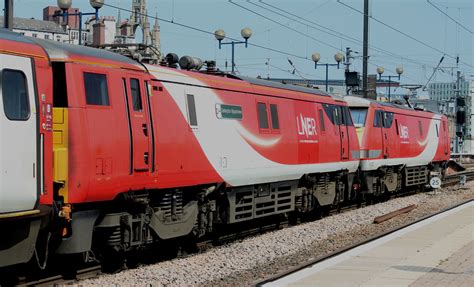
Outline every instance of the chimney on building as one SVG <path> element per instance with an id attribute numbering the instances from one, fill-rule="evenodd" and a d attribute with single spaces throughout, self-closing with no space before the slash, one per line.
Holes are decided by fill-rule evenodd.
<path id="1" fill-rule="evenodd" d="M 44 8 L 43 9 L 43 20 L 46 21 L 53 21 L 60 25 L 64 25 L 68 24 L 71 29 L 78 29 L 79 27 L 79 21 L 78 16 L 69 16 L 68 19 L 68 23 L 63 23 L 63 18 L 58 16 L 55 16 L 56 14 L 61 12 L 61 8 L 54 6 L 48 6 Z M 68 14 L 77 14 L 81 11 L 80 10 L 79 8 L 70 8 L 67 10 Z"/>
<path id="2" fill-rule="evenodd" d="M 93 46 L 99 46 L 105 44 L 105 25 L 101 20 L 99 23 L 93 24 Z"/>

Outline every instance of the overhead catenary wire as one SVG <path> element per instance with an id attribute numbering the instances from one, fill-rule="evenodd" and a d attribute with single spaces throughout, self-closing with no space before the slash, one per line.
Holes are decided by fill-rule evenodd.
<path id="1" fill-rule="evenodd" d="M 208 31 L 201 28 L 196 27 L 182 23 L 173 20 L 166 19 L 159 17 L 153 16 L 128 9 L 114 5 L 106 3 L 102 5 L 112 8 L 126 12 L 132 13 L 136 13 L 137 15 L 146 16 L 152 19 L 156 19 L 160 21 L 178 26 L 184 28 L 196 31 L 202 33 L 210 35 L 214 35 L 214 32 Z M 253 43 L 248 43 L 249 46 L 251 46 L 273 52 L 305 60 L 312 61 L 308 57 L 299 55 L 292 53 L 261 45 Z M 240 41 L 239 39 L 228 37 L 225 38 L 235 41 Z"/>
<path id="2" fill-rule="evenodd" d="M 258 1 L 272 8 L 282 12 L 296 18 L 312 24 L 321 28 L 321 29 L 315 27 L 289 17 L 280 13 L 276 12 L 264 7 L 255 4 L 248 0 L 249 3 L 253 4 L 271 12 L 279 15 L 286 18 L 294 21 L 303 25 L 306 25 L 314 29 L 339 38 L 356 44 L 362 46 L 362 41 L 356 38 L 340 32 L 320 24 L 313 21 L 297 15 L 288 11 L 271 4 L 269 4 L 262 0 Z M 399 58 L 406 61 L 414 63 L 420 66 L 426 66 L 426 64 L 410 58 L 406 57 L 376 46 L 374 45 L 369 45 L 370 48 L 374 50 L 385 54 L 394 58 Z M 324 31 L 326 30 L 331 32 Z"/>
<path id="3" fill-rule="evenodd" d="M 371 15 L 368 15 L 370 19 L 371 19 L 380 24 L 406 37 L 430 49 L 438 52 L 442 55 L 444 55 L 455 60 L 458 57 L 447 54 L 446 54 L 441 50 L 426 43 L 407 33 L 402 31 L 401 30 L 390 25 L 376 18 Z M 345 3 L 340 0 L 337 0 L 337 4 L 338 3 L 360 14 L 365 15 L 364 12 L 357 9 Z M 459 62 L 463 64 L 466 66 L 470 67 L 474 67 L 474 66 L 468 63 L 461 61 Z"/>
<path id="4" fill-rule="evenodd" d="M 238 7 L 261 17 L 269 21 L 279 25 L 306 37 L 307 37 L 321 44 L 332 48 L 339 51 L 342 51 L 341 48 L 328 43 L 318 39 L 298 30 L 279 22 L 253 10 L 241 5 L 236 3 L 231 0 L 228 0 L 228 2 Z"/>
<path id="5" fill-rule="evenodd" d="M 465 30 L 471 34 L 474 34 L 474 32 L 450 16 L 450 15 L 443 11 L 437 6 L 429 0 L 427 0 L 427 3 L 433 7 L 438 11 L 457 24 L 457 25 Z"/>

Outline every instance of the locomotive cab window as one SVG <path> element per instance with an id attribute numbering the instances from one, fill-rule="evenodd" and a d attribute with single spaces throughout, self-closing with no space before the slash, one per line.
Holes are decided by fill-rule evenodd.
<path id="1" fill-rule="evenodd" d="M 353 120 L 349 109 L 349 108 L 345 106 L 343 107 L 342 108 L 344 121 L 344 125 L 349 126 L 354 126 Z"/>
<path id="2" fill-rule="evenodd" d="M 390 112 L 383 112 L 383 124 L 384 128 L 391 128 L 393 123 L 394 115 L 394 113 Z"/>
<path id="3" fill-rule="evenodd" d="M 278 111 L 277 106 L 276 104 L 270 104 L 270 110 L 272 125 L 272 129 L 277 130 L 280 128 L 279 125 Z"/>
<path id="4" fill-rule="evenodd" d="M 269 127 L 267 111 L 266 104 L 264 103 L 258 103 L 257 106 L 258 115 L 259 125 L 260 129 L 268 129 Z"/>
<path id="5" fill-rule="evenodd" d="M 372 126 L 377 127 L 382 127 L 383 125 L 383 112 L 381 110 L 377 110 L 375 111 L 374 120 L 374 125 Z"/>
<path id="6" fill-rule="evenodd" d="M 107 78 L 105 74 L 101 74 L 85 72 L 83 76 L 84 76 L 84 82 L 86 97 L 86 103 L 89 105 L 105 106 L 109 106 L 109 98 L 108 93 Z"/>
<path id="7" fill-rule="evenodd" d="M 187 103 L 187 108 L 189 123 L 190 125 L 195 127 L 198 125 L 197 120 L 197 116 L 195 102 L 194 95 L 190 94 L 187 94 L 187 99 L 186 97 Z"/>
<path id="8" fill-rule="evenodd" d="M 30 107 L 29 103 L 26 78 L 23 72 L 15 70 L 4 69 L 2 73 L 2 92 L 3 100 L 4 112 L 6 116 L 9 120 L 27 120 L 30 115 Z"/>
<path id="9" fill-rule="evenodd" d="M 132 79 L 134 78 L 130 79 L 130 86 L 132 98 L 133 110 L 136 111 L 141 111 L 143 110 L 142 103 L 142 99 L 140 89 L 139 80 L 137 79 Z"/>
<path id="10" fill-rule="evenodd" d="M 423 129 L 421 121 L 418 121 L 419 131 L 420 136 L 423 136 Z"/>
<path id="11" fill-rule="evenodd" d="M 351 108 L 350 110 L 352 117 L 352 119 L 356 127 L 363 127 L 365 126 L 367 111 L 369 109 L 365 108 Z"/>
<path id="12" fill-rule="evenodd" d="M 335 115 L 335 106 L 331 104 L 323 104 L 323 108 L 327 116 L 331 122 L 332 124 L 336 124 Z"/>

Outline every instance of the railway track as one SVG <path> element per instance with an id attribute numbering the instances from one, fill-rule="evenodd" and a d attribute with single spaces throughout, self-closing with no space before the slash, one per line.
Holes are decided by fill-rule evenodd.
<path id="1" fill-rule="evenodd" d="M 453 174 L 445 176 L 443 186 L 450 186 L 458 184 L 460 182 L 460 178 L 463 176 L 465 176 L 466 182 L 469 181 L 474 180 L 474 170 L 467 170 Z"/>
<path id="2" fill-rule="evenodd" d="M 260 227 L 254 228 L 233 233 L 228 233 L 219 237 L 214 239 L 197 242 L 196 247 L 196 252 L 204 252 L 214 247 L 270 231 L 285 228 L 291 226 L 287 220 L 276 222 Z M 23 278 L 19 281 L 19 285 L 24 286 L 46 286 L 68 284 L 73 283 L 77 280 L 89 279 L 94 278 L 102 274 L 100 265 L 95 265 L 77 271 L 76 279 L 64 279 L 61 275 L 57 275 L 42 279 L 33 281 L 28 281 Z M 326 256 L 318 258 L 311 262 L 307 262 L 287 272 L 282 273 L 263 281 L 256 283 L 256 285 L 261 285 L 272 281 L 302 269 L 348 250 L 357 246 L 386 235 L 403 227 L 392 230 L 367 240 L 336 251 Z M 470 170 L 446 176 L 444 180 L 443 187 L 452 186 L 459 183 L 461 176 L 466 176 L 466 181 L 474 180 L 474 170 Z M 356 204 L 348 206 L 345 206 L 339 209 L 334 209 L 330 211 L 329 216 L 334 214 L 347 212 L 359 208 Z M 413 194 L 411 191 L 397 196 L 407 196 Z M 188 253 L 184 252 L 176 257 L 186 257 Z M 432 215 L 419 219 L 424 220 Z M 417 222 L 413 222 L 405 226 L 407 226 Z"/>

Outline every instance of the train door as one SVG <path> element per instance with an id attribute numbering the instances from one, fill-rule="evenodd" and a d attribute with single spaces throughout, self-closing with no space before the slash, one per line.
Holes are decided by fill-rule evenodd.
<path id="1" fill-rule="evenodd" d="M 32 60 L 28 58 L 9 55 L 0 55 L 0 105 L 2 110 L 0 116 L 0 213 L 30 210 L 34 208 L 38 198 L 37 151 L 38 144 L 37 139 L 37 117 Z"/>
<path id="2" fill-rule="evenodd" d="M 383 121 L 383 125 L 382 132 L 383 140 L 382 138 L 383 144 L 383 152 L 384 158 L 388 158 L 390 154 L 390 152 L 393 148 L 392 135 L 392 127 L 394 118 L 394 114 L 391 112 L 384 112 L 382 113 Z"/>
<path id="3" fill-rule="evenodd" d="M 374 128 L 378 128 L 380 132 L 381 142 L 380 140 L 381 146 L 381 152 L 384 158 L 388 158 L 388 137 L 387 130 L 385 130 L 384 125 L 384 112 L 381 110 L 377 110 L 375 111 L 374 122 Z"/>
<path id="4" fill-rule="evenodd" d="M 131 150 L 132 157 L 131 161 L 133 166 L 131 168 L 131 172 L 143 172 L 149 170 L 150 162 L 150 149 L 149 136 L 151 131 L 150 128 L 149 119 L 147 111 L 147 106 L 145 84 L 143 80 L 138 77 L 130 74 L 129 76 L 125 81 L 125 89 L 127 96 L 127 107 L 129 118 L 129 125 L 132 145 Z"/>
<path id="5" fill-rule="evenodd" d="M 345 110 L 345 107 L 340 106 L 336 106 L 335 112 L 338 126 L 341 145 L 341 160 L 345 160 L 349 159 L 349 145 L 348 124 L 349 119 L 347 118 L 348 116 Z"/>

